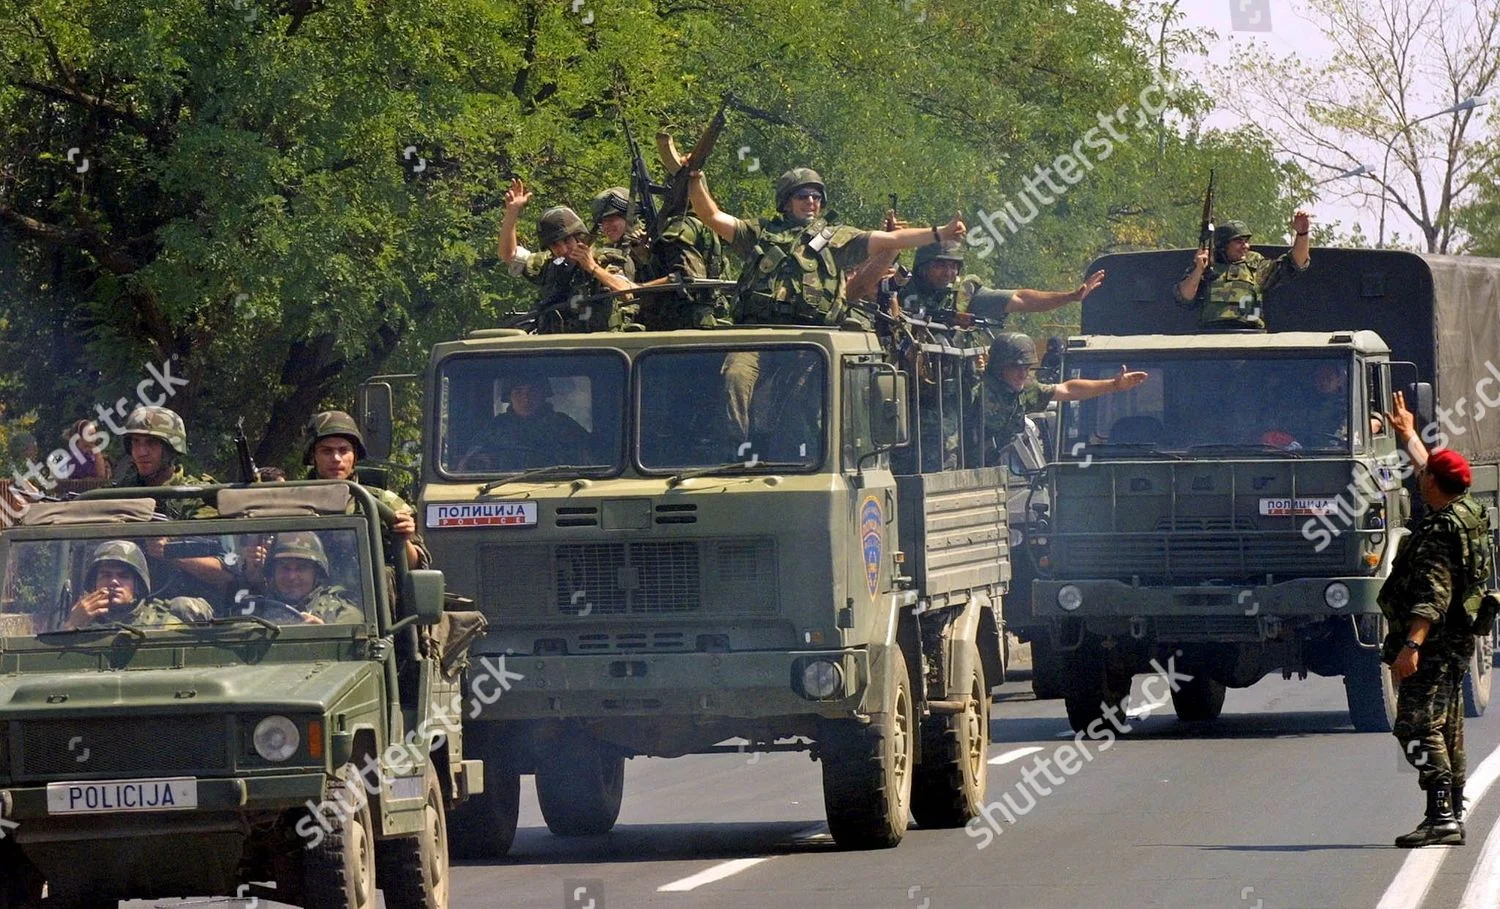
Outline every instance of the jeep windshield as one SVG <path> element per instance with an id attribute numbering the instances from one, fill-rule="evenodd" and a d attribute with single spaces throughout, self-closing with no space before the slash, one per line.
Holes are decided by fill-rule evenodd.
<path id="1" fill-rule="evenodd" d="M 353 528 L 327 528 L 232 534 L 182 534 L 180 524 L 89 528 L 90 536 L 40 540 L 15 533 L 0 548 L 4 574 L 0 582 L 0 636 L 19 637 L 129 633 L 133 638 L 169 628 L 246 624 L 276 632 L 287 626 L 365 625 L 372 620 L 368 547 Z"/>
<path id="2" fill-rule="evenodd" d="M 823 460 L 826 404 L 826 364 L 821 350 L 810 346 L 781 346 L 739 350 L 657 350 L 638 357 L 636 390 L 637 454 L 641 468 L 648 471 L 726 473 L 772 469 L 796 471 L 814 470 Z"/>
<path id="3" fill-rule="evenodd" d="M 1337 357 L 1277 356 L 1234 358 L 1201 355 L 1128 360 L 1128 369 L 1147 372 L 1147 381 L 1131 391 L 1061 404 L 1062 445 L 1059 454 L 1063 460 L 1221 454 L 1252 457 L 1300 457 L 1318 453 L 1344 453 L 1361 444 L 1368 428 L 1350 420 L 1355 408 L 1349 381 L 1351 360 Z M 1109 379 L 1122 367 L 1118 356 L 1109 360 L 1084 356 L 1069 359 L 1064 378 Z"/>
<path id="4" fill-rule="evenodd" d="M 438 406 L 439 470 L 447 476 L 486 479 L 560 465 L 569 469 L 560 473 L 603 476 L 620 471 L 623 457 L 623 430 L 628 364 L 620 354 L 596 351 L 530 351 L 455 357 L 445 362 L 438 378 Z"/>

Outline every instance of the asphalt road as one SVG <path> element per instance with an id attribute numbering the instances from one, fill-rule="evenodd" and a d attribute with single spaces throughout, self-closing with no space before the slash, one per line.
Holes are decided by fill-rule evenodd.
<path id="1" fill-rule="evenodd" d="M 1498 905 L 1486 887 L 1500 887 L 1500 834 L 1484 848 L 1500 809 L 1500 785 L 1472 804 L 1468 846 L 1401 851 L 1389 844 L 1418 821 L 1424 804 L 1391 736 L 1355 733 L 1348 723 L 1341 681 L 1314 677 L 1304 682 L 1268 679 L 1249 689 L 1230 692 L 1220 721 L 1197 727 L 1177 722 L 1168 703 L 1130 721 L 1134 730 L 1110 744 L 1088 742 L 1092 758 L 1053 765 L 1053 783 L 1036 763 L 1072 740 L 1060 701 L 1034 701 L 1026 682 L 1009 682 L 993 708 L 989 800 L 1009 809 L 1015 824 L 995 810 L 998 830 L 911 830 L 896 850 L 843 853 L 831 843 L 824 827 L 818 766 L 799 753 L 628 761 L 625 802 L 617 828 L 607 836 L 562 840 L 547 833 L 527 779 L 518 838 L 508 861 L 457 865 L 452 875 L 454 909 L 590 909 L 647 907 L 920 909 L 1134 907 L 1142 909 L 1291 909 L 1460 907 L 1468 894 L 1475 907 Z M 1468 724 L 1472 791 L 1500 768 L 1500 710 Z M 1137 676 L 1132 713 L 1146 705 Z"/>

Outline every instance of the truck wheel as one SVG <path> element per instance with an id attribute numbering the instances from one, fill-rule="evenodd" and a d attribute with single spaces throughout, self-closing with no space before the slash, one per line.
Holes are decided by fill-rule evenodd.
<path id="1" fill-rule="evenodd" d="M 538 756 L 535 780 L 538 802 L 549 830 L 556 836 L 581 836 L 605 834 L 614 826 L 620 810 L 623 792 L 624 758 L 618 751 L 582 731 L 575 730 L 569 732 L 556 742 L 554 753 Z"/>
<path id="2" fill-rule="evenodd" d="M 832 837 L 844 849 L 894 848 L 902 839 L 908 823 L 915 745 L 916 721 L 905 659 L 898 648 L 892 648 L 886 682 L 886 712 L 874 715 L 867 726 L 845 721 L 825 725 L 820 755 L 826 816 Z"/>
<path id="3" fill-rule="evenodd" d="M 516 833 L 520 802 L 521 776 L 507 748 L 503 747 L 480 750 L 483 757 L 484 788 L 482 793 L 472 796 L 447 815 L 447 831 L 450 854 L 455 858 L 466 860 L 501 859 L 509 853 Z"/>
<path id="4" fill-rule="evenodd" d="M 25 909 L 41 902 L 45 880 L 33 864 L 13 845 L 0 849 L 0 882 L 0 909 Z M 111 908 L 117 904 L 110 901 Z"/>
<path id="5" fill-rule="evenodd" d="M 1483 717 L 1490 701 L 1496 646 L 1496 633 L 1493 627 L 1488 635 L 1476 636 L 1475 654 L 1471 658 L 1469 671 L 1464 678 L 1463 689 L 1465 716 L 1471 718 Z"/>
<path id="6" fill-rule="evenodd" d="M 1045 700 L 1063 698 L 1065 692 L 1062 666 L 1060 657 L 1053 648 L 1048 631 L 1044 630 L 1030 642 L 1032 659 L 1032 688 L 1036 700 Z"/>
<path id="7" fill-rule="evenodd" d="M 1346 645 L 1346 666 L 1344 682 L 1351 721 L 1356 731 L 1388 733 L 1392 731 L 1396 713 L 1396 688 L 1390 672 L 1380 660 L 1380 651 L 1360 648 L 1351 642 Z"/>
<path id="8" fill-rule="evenodd" d="M 435 769 L 429 764 L 426 774 L 423 830 L 415 835 L 397 837 L 377 842 L 377 878 L 387 909 L 447 909 L 449 901 L 449 852 L 443 796 Z"/>
<path id="9" fill-rule="evenodd" d="M 984 803 L 987 780 L 987 754 L 990 705 L 987 685 L 976 649 L 972 648 L 968 709 L 959 714 L 933 714 L 921 722 L 922 762 L 916 765 L 912 783 L 911 810 L 918 824 L 929 829 L 960 827 L 980 813 Z"/>
<path id="10" fill-rule="evenodd" d="M 1076 732 L 1085 732 L 1092 724 L 1103 719 L 1111 706 L 1115 706 L 1123 719 L 1124 706 L 1130 692 L 1131 676 L 1114 670 L 1109 665 L 1108 655 L 1099 646 L 1086 643 L 1071 651 L 1064 652 L 1061 659 L 1065 706 L 1071 728 Z"/>
<path id="11" fill-rule="evenodd" d="M 1183 683 L 1171 693 L 1174 710 L 1179 720 L 1185 722 L 1205 722 L 1217 719 L 1221 714 L 1226 694 L 1226 686 L 1204 674 L 1198 673 L 1191 679 Z"/>
<path id="12" fill-rule="evenodd" d="M 375 847 L 369 802 L 357 769 L 351 765 L 346 768 L 345 780 L 331 781 L 327 788 L 327 803 L 339 809 L 323 815 L 331 825 L 318 845 L 306 850 L 303 860 L 303 905 L 308 909 L 372 909 L 376 906 Z"/>

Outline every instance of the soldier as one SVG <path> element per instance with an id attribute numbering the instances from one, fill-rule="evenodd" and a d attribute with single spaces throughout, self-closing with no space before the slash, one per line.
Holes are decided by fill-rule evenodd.
<path id="1" fill-rule="evenodd" d="M 726 271 L 726 261 L 719 238 L 696 217 L 684 215 L 669 219 L 660 236 L 652 240 L 639 222 L 627 220 L 630 210 L 629 190 L 616 186 L 597 195 L 592 204 L 596 230 L 608 242 L 595 249 L 611 249 L 631 257 L 636 285 L 647 286 L 663 283 L 673 277 L 721 279 Z M 728 300 L 719 289 L 693 292 L 641 294 L 635 319 L 648 330 L 711 329 L 728 320 Z"/>
<path id="2" fill-rule="evenodd" d="M 123 540 L 113 540 L 98 545 L 86 565 L 85 587 L 89 590 L 75 601 L 62 623 L 61 630 L 79 630 L 93 625 L 118 622 L 131 625 L 158 626 L 208 622 L 213 618 L 213 609 L 207 601 L 196 597 L 177 597 L 170 600 L 150 596 L 150 575 L 144 553 L 136 543 Z"/>
<path id="3" fill-rule="evenodd" d="M 923 314 L 944 312 L 969 313 L 984 319 L 997 331 L 1002 329 L 1007 314 L 1050 311 L 1072 302 L 1080 302 L 1102 282 L 1106 273 L 1099 269 L 1075 290 L 1068 292 L 1050 292 L 1031 289 L 999 290 L 985 288 L 975 277 L 959 275 L 965 258 L 963 247 L 960 243 L 926 244 L 917 250 L 912 278 L 900 292 L 899 297 L 903 312 L 920 318 Z"/>
<path id="4" fill-rule="evenodd" d="M 328 558 L 320 540 L 314 532 L 297 531 L 278 534 L 267 558 L 271 566 L 269 592 L 302 614 L 304 624 L 361 624 L 364 620 L 362 610 L 344 587 L 330 583 Z"/>
<path id="5" fill-rule="evenodd" d="M 520 469 L 556 465 L 585 465 L 591 461 L 589 433 L 571 417 L 555 410 L 551 402 L 553 391 L 546 376 L 524 372 L 506 381 L 508 409 L 494 419 L 486 440 L 465 455 L 460 464 L 462 470 Z"/>
<path id="6" fill-rule="evenodd" d="M 354 419 L 345 412 L 327 411 L 314 414 L 307 427 L 308 442 L 305 449 L 303 463 L 311 467 L 309 477 L 313 479 L 345 480 L 358 482 L 355 469 L 357 462 L 367 456 L 361 433 Z M 389 490 L 373 487 L 366 487 L 374 498 L 394 513 L 394 520 L 388 525 L 394 537 L 405 545 L 409 568 L 427 568 L 430 564 L 430 556 L 417 529 L 414 509 L 399 496 Z"/>
<path id="7" fill-rule="evenodd" d="M 186 425 L 177 413 L 165 407 L 141 406 L 130 412 L 124 427 L 124 445 L 130 462 L 111 485 L 115 487 L 153 487 L 209 485 L 217 482 L 209 475 L 188 475 L 179 460 L 187 455 Z M 174 520 L 213 516 L 212 509 L 189 504 L 187 499 L 158 500 L 159 509 Z"/>
<path id="8" fill-rule="evenodd" d="M 620 327 L 622 319 L 616 308 L 618 300 L 579 301 L 605 292 L 629 290 L 634 286 L 631 258 L 610 247 L 591 248 L 589 233 L 580 217 L 567 206 L 556 206 L 543 213 L 538 222 L 539 239 L 547 251 L 530 254 L 517 273 L 541 288 L 541 297 L 531 312 L 537 316 L 537 331 L 547 333 L 600 331 Z M 497 252 L 503 262 L 513 262 L 518 250 L 516 227 L 520 213 L 532 196 L 517 178 L 507 192 Z"/>
<path id="9" fill-rule="evenodd" d="M 1131 389 L 1145 381 L 1147 373 L 1139 371 L 1127 371 L 1123 365 L 1119 374 L 1111 379 L 1093 379 L 1075 378 L 1059 384 L 1041 385 L 1030 373 L 1038 362 L 1033 341 L 1022 333 L 1007 333 L 999 336 L 991 345 L 983 380 L 985 429 L 994 453 L 1004 448 L 1024 427 L 1024 418 L 1027 413 L 1043 411 L 1048 403 L 1055 401 L 1080 401 Z"/>
<path id="10" fill-rule="evenodd" d="M 1194 263 L 1173 290 L 1179 303 L 1199 307 L 1203 327 L 1266 330 L 1262 309 L 1264 293 L 1310 266 L 1309 215 L 1298 209 L 1291 222 L 1295 237 L 1291 250 L 1274 260 L 1269 260 L 1249 249 L 1250 231 L 1244 222 L 1232 220 L 1219 225 L 1214 232 L 1214 250 L 1201 249 L 1195 254 Z M 1211 258 L 1215 270 L 1208 271 Z"/>
<path id="11" fill-rule="evenodd" d="M 1418 770 L 1419 787 L 1426 792 L 1426 817 L 1413 831 L 1395 839 L 1395 845 L 1404 848 L 1464 843 L 1462 798 L 1466 776 L 1462 682 L 1475 647 L 1473 617 L 1477 612 L 1492 562 L 1485 511 L 1468 493 L 1473 471 L 1463 456 L 1447 448 L 1432 453 L 1418 474 L 1418 488 L 1428 512 L 1403 543 L 1377 600 L 1391 627 L 1381 652 L 1398 686 L 1397 715 L 1393 730 L 1406 759 Z"/>
<path id="12" fill-rule="evenodd" d="M 655 276 L 651 255 L 651 241 L 639 218 L 632 215 L 629 189 L 622 187 L 612 187 L 598 193 L 591 201 L 591 211 L 593 218 L 593 233 L 598 239 L 593 250 L 596 258 L 605 250 L 611 250 L 631 259 L 633 279 L 640 284 Z"/>

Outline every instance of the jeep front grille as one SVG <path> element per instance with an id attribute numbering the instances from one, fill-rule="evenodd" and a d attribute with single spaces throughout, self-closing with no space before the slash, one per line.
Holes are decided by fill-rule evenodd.
<path id="1" fill-rule="evenodd" d="M 95 719 L 22 720 L 11 725 L 17 731 L 18 747 L 12 748 L 13 770 L 17 780 L 52 778 L 74 779 L 118 775 L 163 775 L 175 773 L 224 772 L 230 770 L 229 747 L 232 732 L 224 716 L 202 715 Z"/>

